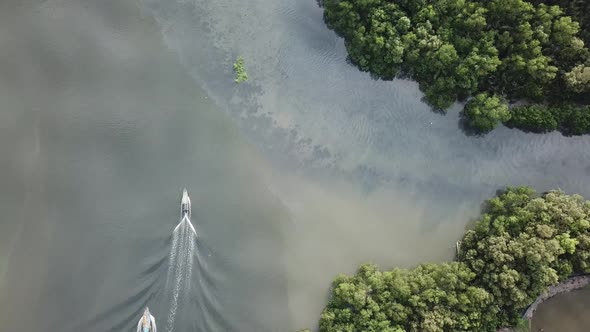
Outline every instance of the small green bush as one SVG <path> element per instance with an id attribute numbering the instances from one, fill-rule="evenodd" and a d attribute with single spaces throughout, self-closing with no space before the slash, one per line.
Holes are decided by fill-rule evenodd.
<path id="1" fill-rule="evenodd" d="M 499 122 L 503 122 L 510 119 L 510 113 L 508 110 L 508 105 L 495 95 L 490 96 L 486 93 L 479 93 L 467 103 L 464 110 L 464 114 L 467 120 L 468 126 L 480 133 L 485 133 L 491 131 Z"/>
<path id="2" fill-rule="evenodd" d="M 233 66 L 234 71 L 236 76 L 234 82 L 239 83 L 244 82 L 248 80 L 248 76 L 245 69 L 244 64 L 244 59 L 240 56 L 238 56 L 236 61 Z"/>

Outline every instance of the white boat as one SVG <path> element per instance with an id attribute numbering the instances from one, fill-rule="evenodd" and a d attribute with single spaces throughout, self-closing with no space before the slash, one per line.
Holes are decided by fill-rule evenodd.
<path id="1" fill-rule="evenodd" d="M 155 319 L 151 314 L 148 307 L 147 306 L 137 326 L 137 332 L 157 332 L 157 329 Z"/>
<path id="2" fill-rule="evenodd" d="M 190 197 L 186 189 L 183 189 L 183 194 L 182 192 L 180 215 L 181 219 L 179 223 L 175 228 L 174 231 L 175 231 L 183 224 L 187 224 L 196 237 L 197 234 L 196 231 L 190 220 L 191 216 L 191 202 Z"/>

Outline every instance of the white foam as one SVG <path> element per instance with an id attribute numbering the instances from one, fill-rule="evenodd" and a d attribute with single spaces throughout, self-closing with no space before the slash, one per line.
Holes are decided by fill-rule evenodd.
<path id="1" fill-rule="evenodd" d="M 188 293 L 191 287 L 192 273 L 194 258 L 195 238 L 194 234 L 190 229 L 188 223 L 181 222 L 178 227 L 174 229 L 172 245 L 170 252 L 170 256 L 168 274 L 166 282 L 166 289 L 169 289 L 169 285 L 173 287 L 170 300 L 170 308 L 167 319 L 167 331 L 173 331 L 176 316 L 178 309 L 179 300 L 183 300 L 182 295 Z"/>

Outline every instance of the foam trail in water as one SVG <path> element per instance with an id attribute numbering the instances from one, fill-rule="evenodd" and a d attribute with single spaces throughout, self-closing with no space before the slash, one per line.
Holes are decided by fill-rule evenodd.
<path id="1" fill-rule="evenodd" d="M 173 242 L 180 243 L 180 247 L 176 248 L 171 248 L 171 256 L 178 257 L 178 261 L 176 260 L 170 262 L 170 268 L 173 272 L 166 284 L 173 282 L 173 286 L 174 288 L 171 294 L 170 310 L 168 314 L 167 326 L 167 330 L 171 331 L 173 327 L 177 309 L 180 284 L 181 280 L 180 281 L 181 276 L 180 271 L 182 267 L 181 264 L 182 260 L 183 245 L 182 238 L 184 234 L 184 228 L 179 228 L 174 230 L 173 237 Z"/>
<path id="2" fill-rule="evenodd" d="M 170 262 L 166 284 L 168 290 L 168 286 L 173 287 L 171 294 L 170 305 L 167 322 L 167 331 L 171 332 L 173 330 L 180 297 L 185 294 L 190 290 L 194 255 L 195 241 L 194 234 L 189 228 L 190 226 L 186 223 L 181 223 L 180 227 L 176 228 L 173 234 L 173 239 L 170 254 Z"/>
<path id="3" fill-rule="evenodd" d="M 192 275 L 193 264 L 194 260 L 193 254 L 195 245 L 195 239 L 192 233 L 188 230 L 187 229 L 188 237 L 187 235 L 186 239 L 188 242 L 188 248 L 187 252 L 190 255 L 188 260 L 187 261 L 187 266 L 185 272 L 185 283 L 184 287 L 185 287 L 184 291 L 188 292 L 189 291 L 191 287 Z"/>
<path id="4" fill-rule="evenodd" d="M 165 289 L 168 289 L 169 284 L 172 278 L 172 275 L 174 271 L 174 267 L 176 266 L 176 261 L 177 257 L 179 237 L 175 234 L 179 232 L 174 232 L 170 251 L 169 261 L 169 265 L 166 280 Z"/>

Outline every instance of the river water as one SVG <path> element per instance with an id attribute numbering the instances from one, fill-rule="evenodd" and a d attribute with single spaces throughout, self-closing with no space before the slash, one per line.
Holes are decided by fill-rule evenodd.
<path id="1" fill-rule="evenodd" d="M 590 317 L 588 314 L 588 308 L 590 308 L 590 288 L 583 289 L 560 295 L 550 299 L 540 305 L 536 311 L 532 323 L 532 331 L 536 332 L 540 331 L 549 332 L 572 331 L 587 331 L 590 324 Z"/>
<path id="2" fill-rule="evenodd" d="M 429 111 L 415 83 L 402 80 L 378 82 L 348 64 L 342 40 L 325 28 L 316 1 L 160 0 L 10 1 L 0 4 L 0 134 L 0 211 L 0 321 L 5 331 L 34 331 L 41 324 L 49 331 L 130 331 L 147 304 L 163 329 L 176 304 L 174 331 L 282 331 L 315 326 L 327 298 L 330 281 L 340 272 L 351 273 L 361 262 L 374 261 L 384 268 L 451 259 L 454 245 L 470 219 L 477 215 L 481 201 L 506 185 L 533 185 L 541 191 L 556 187 L 590 196 L 590 137 L 564 138 L 560 134 L 532 135 L 501 128 L 482 138 L 465 136 L 458 128 L 457 106 L 446 117 Z M 169 263 L 188 259 L 184 252 L 171 261 L 181 188 L 187 186 L 193 199 L 193 222 L 198 231 L 189 283 L 182 282 L 178 302 L 170 301 Z M 232 64 L 238 54 L 244 58 L 250 81 L 236 86 L 233 82 Z"/>

